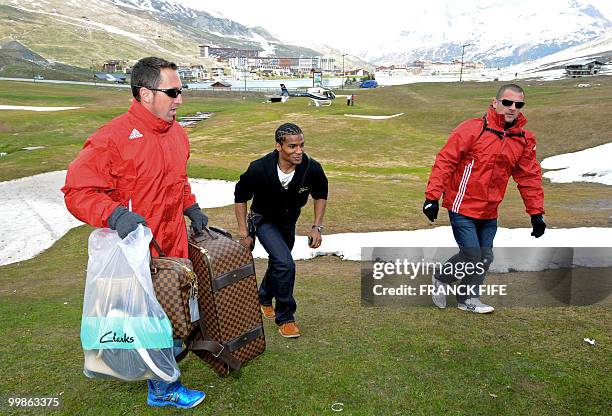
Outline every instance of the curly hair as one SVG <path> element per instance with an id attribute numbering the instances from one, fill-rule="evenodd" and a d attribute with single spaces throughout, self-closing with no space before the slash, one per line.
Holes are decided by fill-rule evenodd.
<path id="1" fill-rule="evenodd" d="M 277 128 L 275 134 L 275 141 L 282 145 L 285 137 L 289 135 L 303 135 L 301 128 L 295 124 L 291 123 L 284 123 Z"/>

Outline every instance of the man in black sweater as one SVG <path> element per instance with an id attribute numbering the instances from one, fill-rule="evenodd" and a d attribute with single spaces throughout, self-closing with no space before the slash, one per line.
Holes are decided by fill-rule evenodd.
<path id="1" fill-rule="evenodd" d="M 296 302 L 293 296 L 293 290 L 295 279 L 295 265 L 291 253 L 295 240 L 295 225 L 302 209 L 311 194 L 314 202 L 314 222 L 308 236 L 310 248 L 319 248 L 322 240 L 321 233 L 328 192 L 328 181 L 320 164 L 315 160 L 308 157 L 304 152 L 304 136 L 302 131 L 296 124 L 286 123 L 278 127 L 275 134 L 275 150 L 261 158 L 251 162 L 246 172 L 241 175 L 235 189 L 235 212 L 238 224 L 239 242 L 246 247 L 251 247 L 253 242 L 247 227 L 247 201 L 253 198 L 251 206 L 250 219 L 260 242 L 269 255 L 268 267 L 260 286 L 259 295 L 262 312 L 267 319 L 275 319 L 281 335 L 288 338 L 300 337 L 300 333 L 295 321 Z M 271 305 L 274 298 L 276 302 L 274 309 Z"/>

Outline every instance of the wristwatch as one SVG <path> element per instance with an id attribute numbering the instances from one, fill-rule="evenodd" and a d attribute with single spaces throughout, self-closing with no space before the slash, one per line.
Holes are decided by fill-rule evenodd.
<path id="1" fill-rule="evenodd" d="M 322 225 L 312 225 L 312 229 L 316 229 L 321 233 L 324 228 L 324 226 Z"/>

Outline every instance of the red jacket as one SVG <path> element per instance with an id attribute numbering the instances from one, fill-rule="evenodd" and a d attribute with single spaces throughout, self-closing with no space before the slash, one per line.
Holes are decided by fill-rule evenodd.
<path id="1" fill-rule="evenodd" d="M 536 159 L 536 140 L 532 132 L 522 129 L 528 120 L 520 113 L 514 126 L 504 132 L 504 117 L 490 107 L 484 119 L 478 118 L 467 120 L 454 129 L 445 145 L 437 155 L 424 196 L 430 200 L 437 200 L 444 196 L 443 206 L 451 211 L 473 218 L 484 219 L 493 219 L 498 217 L 498 207 L 503 199 L 510 175 L 516 181 L 528 215 L 543 214 L 544 193 L 541 182 L 541 168 Z M 483 130 L 486 117 L 487 130 Z"/>
<path id="2" fill-rule="evenodd" d="M 186 226 L 183 214 L 184 210 L 197 202 L 191 190 L 186 173 L 186 163 L 189 157 L 189 142 L 186 134 L 178 123 L 170 123 L 158 118 L 134 99 L 128 112 L 112 120 L 89 137 L 77 157 L 69 166 L 65 185 L 62 189 L 68 210 L 78 219 L 96 227 L 107 227 L 107 219 L 118 205 L 128 206 L 130 199 L 133 211 L 144 217 L 154 236 L 168 256 L 188 258 L 188 251 Z"/>

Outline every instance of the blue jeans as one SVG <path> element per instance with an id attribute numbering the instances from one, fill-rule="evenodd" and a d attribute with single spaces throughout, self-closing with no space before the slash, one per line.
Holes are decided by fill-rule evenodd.
<path id="1" fill-rule="evenodd" d="M 256 234 L 260 242 L 268 254 L 269 258 L 267 270 L 262 280 L 259 290 L 259 299 L 261 305 L 272 305 L 273 297 L 276 301 L 275 306 L 275 321 L 277 325 L 295 321 L 294 315 L 297 305 L 293 295 L 296 271 L 295 265 L 291 253 L 295 240 L 295 226 L 279 226 L 264 221 L 260 218 L 256 223 Z"/>
<path id="2" fill-rule="evenodd" d="M 474 264 L 482 262 L 484 271 L 465 275 L 461 280 L 460 286 L 464 286 L 463 290 L 472 289 L 476 294 L 471 296 L 457 293 L 456 298 L 459 303 L 464 303 L 467 298 L 474 297 L 479 297 L 478 292 L 478 287 L 484 283 L 486 272 L 493 260 L 493 242 L 497 229 L 497 219 L 477 219 L 469 217 L 449 211 L 449 216 L 454 237 L 460 249 L 459 253 L 447 260 L 446 264 L 451 263 L 454 271 L 458 263 L 470 263 Z M 442 274 L 437 276 L 438 280 L 450 284 L 458 280 L 454 274 Z"/>

